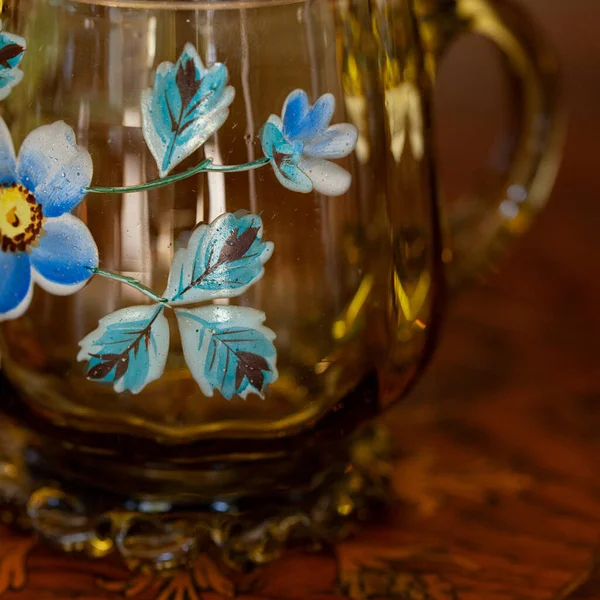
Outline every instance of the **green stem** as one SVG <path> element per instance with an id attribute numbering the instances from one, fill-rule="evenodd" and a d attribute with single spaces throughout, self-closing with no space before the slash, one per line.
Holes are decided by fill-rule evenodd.
<path id="1" fill-rule="evenodd" d="M 240 165 L 214 165 L 210 164 L 205 170 L 211 172 L 243 172 L 251 170 L 257 169 L 269 163 L 270 159 L 266 157 L 261 158 L 251 162 Z"/>
<path id="2" fill-rule="evenodd" d="M 241 172 L 256 169 L 268 164 L 269 160 L 266 156 L 254 161 L 240 165 L 212 165 L 212 159 L 205 159 L 197 165 L 183 172 L 142 184 L 132 186 L 118 187 L 99 187 L 93 186 L 86 189 L 86 193 L 126 194 L 159 188 L 188 178 L 201 172 Z"/>
<path id="3" fill-rule="evenodd" d="M 123 283 L 134 288 L 154 301 L 163 304 L 167 304 L 168 300 L 159 296 L 149 288 L 134 278 L 114 273 L 97 268 L 89 268 L 95 275 Z"/>

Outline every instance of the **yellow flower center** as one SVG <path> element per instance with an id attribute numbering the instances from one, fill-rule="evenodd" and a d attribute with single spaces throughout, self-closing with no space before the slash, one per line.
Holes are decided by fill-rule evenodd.
<path id="1" fill-rule="evenodd" d="M 0 187 L 0 249 L 4 252 L 23 252 L 36 240 L 42 229 L 44 219 L 42 209 L 31 192 L 21 185 L 14 184 L 9 186 Z"/>

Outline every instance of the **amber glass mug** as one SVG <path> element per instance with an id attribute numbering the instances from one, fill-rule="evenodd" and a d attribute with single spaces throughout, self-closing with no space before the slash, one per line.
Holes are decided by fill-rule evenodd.
<path id="1" fill-rule="evenodd" d="M 0 55 L 3 124 L 0 129 L 0 350 L 2 358 L 2 409 L 25 437 L 21 479 L 4 484 L 35 527 L 56 541 L 102 555 L 116 544 L 125 556 L 158 561 L 194 546 L 200 521 L 213 541 L 261 562 L 268 554 L 264 522 L 283 514 L 269 540 L 285 538 L 291 522 L 325 526 L 326 485 L 347 473 L 347 445 L 355 430 L 404 396 L 429 360 L 443 312 L 446 281 L 454 288 L 485 266 L 512 235 L 522 232 L 545 201 L 554 177 L 558 139 L 555 66 L 552 55 L 527 17 L 509 0 L 5 0 Z M 515 141 L 502 169 L 494 172 L 493 193 L 459 203 L 446 220 L 439 209 L 432 126 L 432 95 L 438 62 L 453 39 L 470 31 L 490 38 L 503 53 L 514 93 Z M 251 550 L 213 519 L 254 513 Z M 141 520 L 151 530 L 153 543 L 140 543 Z M 348 504 L 332 504 L 337 517 L 349 512 Z"/>

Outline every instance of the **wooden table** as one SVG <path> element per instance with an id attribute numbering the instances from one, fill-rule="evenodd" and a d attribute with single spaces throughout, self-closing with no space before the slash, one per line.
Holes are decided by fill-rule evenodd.
<path id="1" fill-rule="evenodd" d="M 561 53 L 572 117 L 564 162 L 550 206 L 523 241 L 486 285 L 470 289 L 453 305 L 443 341 L 427 376 L 409 399 L 386 417 L 405 456 L 397 463 L 394 481 L 400 502 L 388 525 L 368 528 L 329 554 L 289 555 L 246 582 L 238 592 L 244 600 L 376 598 L 481 600 L 552 599 L 600 600 L 600 294 L 600 96 L 593 94 L 600 90 L 600 2 L 596 0 L 524 0 L 549 31 Z M 232 579 L 204 556 L 193 570 L 169 578 L 133 577 L 116 561 L 95 561 L 54 553 L 31 538 L 0 529 L 0 596 L 2 600 L 107 599 L 122 596 L 161 600 L 214 600 L 233 593 Z M 450 120 L 441 143 L 447 173 L 466 174 L 477 161 L 477 151 L 465 142 L 457 153 L 455 140 L 468 140 L 488 118 L 461 84 L 474 74 L 453 59 L 442 79 L 440 118 Z"/>

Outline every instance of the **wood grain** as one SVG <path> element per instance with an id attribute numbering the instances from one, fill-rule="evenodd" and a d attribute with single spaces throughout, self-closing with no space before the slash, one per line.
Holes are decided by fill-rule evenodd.
<path id="1" fill-rule="evenodd" d="M 123 596 L 162 600 L 214 600 L 230 594 L 236 581 L 240 597 L 250 600 L 381 598 L 487 600 L 598 600 L 600 596 L 600 378 L 598 343 L 600 331 L 600 192 L 598 140 L 600 136 L 600 37 L 597 32 L 600 4 L 597 0 L 523 0 L 555 40 L 563 61 L 571 119 L 564 160 L 549 208 L 487 284 L 469 290 L 453 304 L 442 343 L 426 376 L 408 400 L 385 417 L 403 452 L 395 471 L 394 486 L 401 501 L 387 524 L 364 529 L 358 537 L 326 553 L 313 555 L 291 554 L 256 576 L 240 582 L 204 557 L 194 572 L 178 574 L 175 579 L 132 577 L 119 563 L 61 555 L 2 528 L 0 540 L 0 595 L 3 600 L 105 599 Z M 440 146 L 449 189 L 459 189 L 472 164 L 479 160 L 476 146 L 455 147 L 485 125 L 486 111 L 474 110 L 461 90 L 469 81 L 468 65 L 451 62 L 453 88 L 443 87 L 437 117 L 448 120 Z"/>

